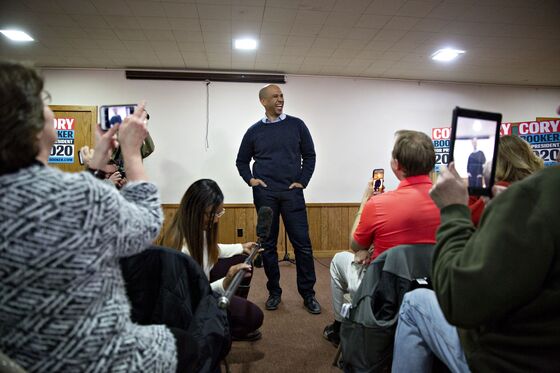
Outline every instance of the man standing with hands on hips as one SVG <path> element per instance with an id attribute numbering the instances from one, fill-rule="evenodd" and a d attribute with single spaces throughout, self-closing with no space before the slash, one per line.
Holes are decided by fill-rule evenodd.
<path id="1" fill-rule="evenodd" d="M 316 281 L 311 243 L 309 236 L 306 208 L 303 190 L 308 184 L 315 168 L 316 155 L 312 138 L 308 129 L 302 119 L 283 114 L 284 98 L 281 89 L 275 85 L 267 85 L 259 91 L 259 99 L 265 110 L 265 117 L 250 127 L 244 136 L 237 156 L 236 163 L 239 173 L 244 180 L 253 190 L 254 203 L 257 211 L 263 206 L 269 206 L 273 212 L 273 217 L 270 235 L 263 244 L 264 252 L 262 253 L 264 269 L 268 279 L 267 286 L 269 296 L 265 306 L 268 311 L 277 309 L 281 301 L 280 273 L 278 264 L 277 243 L 279 228 L 279 216 L 281 215 L 289 238 L 294 248 L 296 262 L 298 291 L 304 300 L 304 306 L 311 314 L 320 314 L 321 308 L 315 297 L 314 285 Z M 252 158 L 254 161 L 252 172 L 249 166 Z"/>

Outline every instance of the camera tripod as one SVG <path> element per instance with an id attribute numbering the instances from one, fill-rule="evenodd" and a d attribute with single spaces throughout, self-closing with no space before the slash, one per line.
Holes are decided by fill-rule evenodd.
<path id="1" fill-rule="evenodd" d="M 284 249 L 285 249 L 283 258 L 278 261 L 279 263 L 282 262 L 288 262 L 292 264 L 295 264 L 295 259 L 291 259 L 288 252 L 288 239 L 287 232 L 284 225 Z"/>

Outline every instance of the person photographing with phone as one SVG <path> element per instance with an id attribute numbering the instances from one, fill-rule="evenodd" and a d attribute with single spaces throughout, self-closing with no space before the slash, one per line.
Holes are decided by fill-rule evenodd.
<path id="1" fill-rule="evenodd" d="M 341 312 L 345 293 L 354 294 L 360 285 L 367 265 L 384 251 L 401 244 L 435 244 L 435 233 L 440 221 L 438 210 L 428 193 L 432 185 L 429 175 L 435 164 L 435 151 L 431 140 L 425 133 L 408 130 L 396 131 L 391 158 L 391 169 L 400 182 L 396 190 L 383 193 L 375 192 L 374 177 L 370 180 L 355 218 L 351 234 L 351 251 L 345 251 L 335 254 L 330 264 L 331 288 L 335 321 L 324 328 L 322 336 L 337 347 L 340 341 L 340 328 L 344 317 Z"/>
<path id="2" fill-rule="evenodd" d="M 121 191 L 98 181 L 89 172 L 67 173 L 48 166 L 48 156 L 57 136 L 53 125 L 54 115 L 44 98 L 50 97 L 43 90 L 43 80 L 34 69 L 17 63 L 0 62 L 0 191 L 0 219 L 2 226 L 0 230 L 0 331 L 0 349 L 28 371 L 62 372 L 67 371 L 109 371 L 125 369 L 129 371 L 174 371 L 182 357 L 177 354 L 176 342 L 171 330 L 162 325 L 142 326 L 133 323 L 130 318 L 130 308 L 118 259 L 143 251 L 156 237 L 164 219 L 157 187 L 149 182 L 138 150 L 147 133 L 143 102 L 120 126 L 111 128 L 100 137 L 90 164 L 93 171 L 105 166 L 117 144 L 114 134 L 119 130 L 119 141 L 129 182 Z"/>

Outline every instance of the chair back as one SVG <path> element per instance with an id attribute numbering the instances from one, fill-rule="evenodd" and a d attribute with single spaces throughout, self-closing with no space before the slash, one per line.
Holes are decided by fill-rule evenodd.
<path id="1" fill-rule="evenodd" d="M 434 249 L 434 245 L 420 244 L 412 245 L 399 245 L 384 252 L 369 265 L 359 287 L 353 297 L 352 304 L 348 318 L 342 324 L 340 332 L 344 370 L 350 372 L 378 372 L 386 370 L 392 359 L 393 340 L 400 306 L 405 293 L 419 287 L 430 287 L 431 265 Z"/>

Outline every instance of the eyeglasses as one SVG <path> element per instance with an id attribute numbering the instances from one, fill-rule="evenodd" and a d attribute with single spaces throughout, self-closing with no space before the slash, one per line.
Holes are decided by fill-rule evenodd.
<path id="1" fill-rule="evenodd" d="M 45 90 L 44 89 L 41 93 L 41 98 L 44 104 L 49 105 L 52 100 L 51 96 L 49 92 Z"/>
<path id="2" fill-rule="evenodd" d="M 225 208 L 223 209 L 215 215 L 217 218 L 221 218 L 225 213 L 226 212 Z"/>

